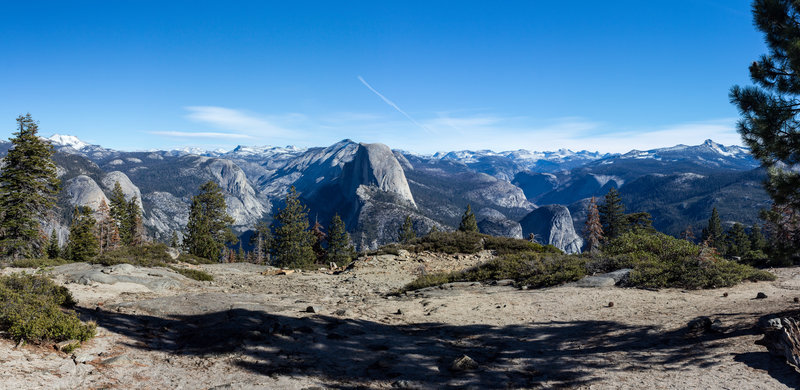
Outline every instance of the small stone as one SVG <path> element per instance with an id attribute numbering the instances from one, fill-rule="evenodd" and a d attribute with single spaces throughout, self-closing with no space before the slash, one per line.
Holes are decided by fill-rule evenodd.
<path id="1" fill-rule="evenodd" d="M 800 298 L 796 297 L 793 298 L 794 303 L 800 303 Z"/>
<path id="2" fill-rule="evenodd" d="M 420 386 L 410 381 L 406 380 L 398 380 L 391 384 L 392 389 L 393 388 L 400 389 L 405 389 L 409 390 L 413 389 L 417 389 L 421 388 Z"/>
<path id="3" fill-rule="evenodd" d="M 79 364 L 86 363 L 92 360 L 93 360 L 94 356 L 90 354 L 72 354 L 72 359 L 75 364 Z"/>
<path id="4" fill-rule="evenodd" d="M 401 309 L 398 309 L 395 313 L 395 314 L 400 315 L 404 314 L 403 313 Z"/>
<path id="5" fill-rule="evenodd" d="M 100 362 L 101 364 L 106 365 L 125 365 L 132 364 L 133 360 L 128 356 L 124 354 L 118 356 L 106 359 Z"/>
<path id="6" fill-rule="evenodd" d="M 714 332 L 721 333 L 725 333 L 725 329 L 720 319 L 716 319 L 711 323 L 710 328 L 710 330 Z"/>
<path id="7" fill-rule="evenodd" d="M 60 342 L 55 344 L 54 348 L 59 351 L 64 351 L 62 350 L 67 349 L 72 348 L 72 349 L 76 348 L 80 346 L 80 342 L 76 340 L 72 339 L 74 340 L 69 340 Z"/>
<path id="8" fill-rule="evenodd" d="M 338 316 L 345 316 L 347 312 L 345 309 L 339 309 L 335 311 L 334 314 Z"/>
<path id="9" fill-rule="evenodd" d="M 318 312 L 318 308 L 316 308 L 313 306 L 308 306 L 305 311 L 305 312 L 310 313 L 316 313 Z"/>
<path id="10" fill-rule="evenodd" d="M 724 294 L 723 292 L 723 297 L 728 297 L 728 293 L 726 291 Z"/>
<path id="11" fill-rule="evenodd" d="M 689 331 L 694 332 L 701 332 L 707 330 L 711 328 L 712 322 L 710 318 L 705 316 L 701 316 L 692 320 L 687 324 Z"/>
<path id="12" fill-rule="evenodd" d="M 614 302 L 609 302 L 607 307 L 614 307 Z"/>
<path id="13" fill-rule="evenodd" d="M 463 371 L 474 370 L 478 368 L 478 363 L 473 360 L 473 359 L 466 355 L 462 355 L 462 356 L 454 360 L 451 366 L 451 370 L 456 371 Z"/>
<path id="14" fill-rule="evenodd" d="M 767 295 L 766 294 L 762 292 L 758 292 L 756 298 L 754 299 L 766 299 L 767 297 Z"/>

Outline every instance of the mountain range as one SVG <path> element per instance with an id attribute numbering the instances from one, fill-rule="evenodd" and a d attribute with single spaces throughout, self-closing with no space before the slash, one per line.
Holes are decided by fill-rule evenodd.
<path id="1" fill-rule="evenodd" d="M 71 208 L 76 205 L 96 206 L 110 194 L 115 182 L 119 182 L 128 198 L 136 197 L 142 205 L 146 227 L 155 239 L 165 241 L 175 232 L 182 233 L 188 218 L 188 204 L 202 183 L 212 179 L 223 189 L 229 214 L 235 218 L 234 230 L 245 237 L 259 220 L 270 220 L 273 212 L 280 207 L 290 185 L 295 187 L 309 210 L 309 217 L 325 224 L 335 214 L 340 214 L 358 248 L 372 248 L 396 240 L 400 223 L 410 214 L 417 234 L 425 234 L 434 226 L 442 231 L 456 228 L 468 203 L 475 212 L 481 230 L 487 233 L 522 238 L 533 234 L 536 239 L 569 252 L 579 252 L 583 244 L 581 234 L 589 198 L 603 196 L 611 187 L 619 189 L 628 211 L 647 211 L 653 216 L 655 228 L 675 236 L 690 226 L 699 232 L 715 206 L 725 222 L 757 223 L 758 211 L 771 203 L 761 184 L 766 175 L 744 147 L 720 145 L 709 140 L 699 145 L 684 145 L 620 154 L 602 154 L 597 152 L 562 150 L 551 152 L 519 151 L 457 151 L 423 155 L 392 149 L 382 144 L 367 144 L 344 140 L 329 146 L 309 148 L 239 146 L 229 151 L 178 150 L 120 151 L 86 143 L 73 136 L 56 134 L 48 138 L 57 152 L 54 157 L 62 183 L 60 220 L 53 226 L 65 237 Z M 11 142 L 0 142 L 0 156 L 8 150 Z"/>

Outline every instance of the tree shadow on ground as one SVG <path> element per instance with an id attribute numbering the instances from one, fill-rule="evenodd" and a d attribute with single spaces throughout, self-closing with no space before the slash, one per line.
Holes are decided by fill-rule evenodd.
<path id="1" fill-rule="evenodd" d="M 159 316 L 79 309 L 84 318 L 95 320 L 100 326 L 131 339 L 130 347 L 181 355 L 204 356 L 233 353 L 240 368 L 265 375 L 284 374 L 313 377 L 338 388 L 361 388 L 377 382 L 432 388 L 458 387 L 503 388 L 535 387 L 539 385 L 572 387 L 590 384 L 601 379 L 610 371 L 643 370 L 655 364 L 680 371 L 684 367 L 711 367 L 731 357 L 717 349 L 727 338 L 754 333 L 751 328 L 732 329 L 728 332 L 691 334 L 683 330 L 664 333 L 650 327 L 635 327 L 609 321 L 548 322 L 497 327 L 486 325 L 455 325 L 428 323 L 391 325 L 372 321 L 315 314 L 300 314 L 296 317 L 272 314 L 265 311 L 238 308 L 197 315 Z M 463 355 L 471 357 L 479 365 L 475 370 L 461 370 L 452 367 L 454 361 Z"/>

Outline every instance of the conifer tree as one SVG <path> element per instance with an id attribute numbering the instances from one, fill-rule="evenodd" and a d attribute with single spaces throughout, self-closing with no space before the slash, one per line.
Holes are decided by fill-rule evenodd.
<path id="1" fill-rule="evenodd" d="M 592 197 L 588 206 L 588 214 L 584 229 L 584 233 L 586 240 L 587 253 L 594 254 L 600 249 L 601 242 L 603 241 L 603 232 L 602 225 L 600 221 L 599 211 L 596 202 L 596 198 Z"/>
<path id="2" fill-rule="evenodd" d="M 416 233 L 413 228 L 413 223 L 409 214 L 405 218 L 404 222 L 401 226 L 399 230 L 399 241 L 404 244 L 409 243 L 412 239 L 416 238 Z"/>
<path id="3" fill-rule="evenodd" d="M 294 186 L 292 186 L 285 198 L 285 207 L 273 216 L 273 223 L 274 241 L 272 250 L 277 266 L 285 268 L 307 268 L 312 265 L 316 258 L 312 246 L 314 242 L 314 236 L 308 231 L 309 225 L 306 208 L 301 202 Z"/>
<path id="4" fill-rule="evenodd" d="M 709 245 L 718 249 L 724 249 L 720 247 L 724 245 L 723 238 L 723 233 L 720 219 L 716 208 L 715 207 L 712 209 L 712 213 L 708 221 L 707 227 L 703 229 L 702 235 L 702 239 L 708 242 L 708 246 Z"/>
<path id="5" fill-rule="evenodd" d="M 604 203 L 598 206 L 599 217 L 605 237 L 608 240 L 615 238 L 621 234 L 624 230 L 626 225 L 625 214 L 625 207 L 622 202 L 619 193 L 615 188 L 611 188 L 604 198 Z"/>
<path id="6" fill-rule="evenodd" d="M 116 223 L 110 214 L 110 210 L 105 200 L 102 200 L 96 214 L 98 216 L 97 227 L 96 231 L 99 245 L 99 252 L 103 253 L 117 248 L 120 242 L 119 232 Z"/>
<path id="7" fill-rule="evenodd" d="M 177 232 L 173 230 L 172 233 L 170 240 L 170 247 L 175 248 L 179 248 L 180 244 L 179 243 L 179 238 Z"/>
<path id="8" fill-rule="evenodd" d="M 268 225 L 263 221 L 259 221 L 255 228 L 255 232 L 250 239 L 250 244 L 254 246 L 253 254 L 254 262 L 260 264 L 268 262 L 268 258 L 272 241 L 272 233 Z"/>
<path id="9" fill-rule="evenodd" d="M 192 198 L 192 203 L 190 207 L 190 213 L 184 240 L 184 245 L 188 253 L 211 260 L 217 261 L 227 254 L 224 250 L 228 243 L 235 244 L 238 240 L 229 227 L 235 220 L 227 214 L 225 200 L 220 187 L 212 180 L 200 186 L 200 193 Z"/>
<path id="10" fill-rule="evenodd" d="M 750 239 L 746 233 L 743 224 L 736 222 L 726 233 L 725 237 L 726 245 L 725 243 L 726 250 L 725 254 L 729 256 L 737 256 L 741 257 L 751 250 L 751 243 Z"/>
<path id="11" fill-rule="evenodd" d="M 436 225 L 432 225 L 427 235 L 430 235 L 439 232 L 439 230 Z"/>
<path id="12" fill-rule="evenodd" d="M 61 249 L 59 245 L 59 241 L 56 228 L 53 228 L 50 237 L 47 247 L 47 257 L 50 259 L 55 259 L 61 257 Z"/>
<path id="13" fill-rule="evenodd" d="M 37 136 L 38 124 L 28 114 L 17 118 L 18 130 L 10 140 L 13 144 L 3 161 L 4 165 L 0 174 L 0 255 L 16 258 L 40 255 L 46 242 L 47 236 L 42 237 L 40 222 L 48 211 L 55 205 L 55 196 L 59 188 L 59 181 L 56 175 L 56 166 L 52 160 L 53 150 L 52 145 Z"/>
<path id="14" fill-rule="evenodd" d="M 458 230 L 464 232 L 478 232 L 478 228 L 475 215 L 473 213 L 469 204 L 468 204 L 466 209 L 462 217 Z"/>
<path id="15" fill-rule="evenodd" d="M 328 249 L 325 261 L 335 263 L 338 267 L 343 267 L 348 265 L 356 255 L 355 250 L 351 244 L 349 235 L 346 230 L 344 223 L 337 213 L 332 218 L 329 225 L 328 244 Z"/>
<path id="16" fill-rule="evenodd" d="M 130 211 L 129 203 L 126 199 L 123 191 L 119 182 L 116 181 L 112 193 L 109 199 L 111 216 L 115 221 L 117 225 L 121 240 L 124 245 L 131 245 L 132 239 L 132 233 L 135 229 L 134 225 L 135 223 L 134 218 Z"/>
<path id="17" fill-rule="evenodd" d="M 680 233 L 680 238 L 687 241 L 692 242 L 694 242 L 695 238 L 696 238 L 694 234 L 692 225 L 688 225 L 684 231 Z"/>
<path id="18" fill-rule="evenodd" d="M 86 261 L 98 254 L 99 248 L 98 238 L 95 234 L 96 226 L 96 221 L 93 215 L 93 209 L 83 206 L 74 209 L 67 248 L 68 258 L 73 261 Z"/>
<path id="19" fill-rule="evenodd" d="M 130 246 L 140 246 L 147 242 L 147 237 L 143 222 L 141 210 L 138 204 L 136 197 L 133 197 L 127 204 L 127 217 L 131 219 L 128 227 L 130 230 Z"/>
<path id="20" fill-rule="evenodd" d="M 737 106 L 741 115 L 738 130 L 753 156 L 759 159 L 768 172 L 768 179 L 764 186 L 778 207 L 787 206 L 800 211 L 800 173 L 793 169 L 800 163 L 800 51 L 797 46 L 800 39 L 800 2 L 792 0 L 755 0 L 752 7 L 755 26 L 764 33 L 769 52 L 750 65 L 749 74 L 755 86 L 732 87 L 730 94 L 731 102 Z"/>
<path id="21" fill-rule="evenodd" d="M 752 250 L 755 251 L 764 251 L 766 247 L 767 243 L 760 226 L 758 224 L 754 224 L 751 228 L 749 236 Z"/>
<path id="22" fill-rule="evenodd" d="M 315 220 L 315 224 L 311 227 L 311 232 L 314 237 L 314 242 L 312 248 L 315 254 L 317 262 L 322 263 L 326 255 L 326 251 L 323 244 L 327 244 L 326 241 L 327 235 L 324 231 L 323 226 L 319 222 Z"/>

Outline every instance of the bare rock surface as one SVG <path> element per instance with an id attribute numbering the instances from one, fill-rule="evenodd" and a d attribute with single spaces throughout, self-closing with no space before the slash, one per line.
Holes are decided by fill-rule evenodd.
<path id="1" fill-rule="evenodd" d="M 520 290 L 507 283 L 454 283 L 394 296 L 388 294 L 421 274 L 467 268 L 493 258 L 488 251 L 473 255 L 410 254 L 362 257 L 345 271 L 296 272 L 282 275 L 266 272 L 268 267 L 249 264 L 218 264 L 197 266 L 214 275 L 214 282 L 179 281 L 177 287 L 152 290 L 145 285 L 129 282 L 83 284 L 71 282 L 77 274 L 97 271 L 94 266 L 76 265 L 57 267 L 51 272 L 76 295 L 80 317 L 98 322 L 98 336 L 71 354 L 55 351 L 51 344 L 16 347 L 14 342 L 0 338 L 0 388 L 265 388 L 288 389 L 327 388 L 574 388 L 589 389 L 688 388 L 787 389 L 800 387 L 799 372 L 755 343 L 761 336 L 756 324 L 761 317 L 796 306 L 792 300 L 798 291 L 784 288 L 782 283 L 800 275 L 800 268 L 776 269 L 777 282 L 745 283 L 725 290 L 727 298 L 718 290 L 687 291 L 674 289 L 581 288 L 566 286 L 536 290 Z M 108 267 L 106 276 L 144 277 L 138 273 L 163 275 L 149 277 L 176 280 L 155 269 Z M 689 335 L 688 322 L 705 315 L 713 324 L 696 335 Z M 725 332 L 713 331 L 714 320 L 723 323 Z M 770 299 L 752 300 L 759 291 L 769 294 Z"/>

